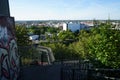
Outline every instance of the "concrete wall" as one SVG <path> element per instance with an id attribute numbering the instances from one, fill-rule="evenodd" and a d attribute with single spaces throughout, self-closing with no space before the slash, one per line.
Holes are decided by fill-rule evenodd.
<path id="1" fill-rule="evenodd" d="M 9 1 L 7 0 L 0 0 L 0 16 L 10 16 L 9 5 Z"/>
<path id="2" fill-rule="evenodd" d="M 19 73 L 19 61 L 18 50 L 15 37 L 14 30 L 15 30 L 14 27 L 15 27 L 14 24 L 15 24 L 14 22 L 14 18 L 10 17 L 2 17 L 1 15 L 0 20 L 0 80 L 17 80 Z"/>

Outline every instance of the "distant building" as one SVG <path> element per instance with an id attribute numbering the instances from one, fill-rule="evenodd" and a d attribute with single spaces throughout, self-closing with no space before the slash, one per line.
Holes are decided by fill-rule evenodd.
<path id="1" fill-rule="evenodd" d="M 89 26 L 84 24 L 78 23 L 64 23 L 63 25 L 63 29 L 64 31 L 71 30 L 73 32 L 77 31 L 78 29 L 79 31 L 83 29 L 88 30 L 89 28 Z"/>
<path id="2" fill-rule="evenodd" d="M 68 27 L 66 23 L 64 23 L 63 26 L 63 30 L 66 31 L 68 30 Z"/>
<path id="3" fill-rule="evenodd" d="M 35 41 L 33 40 L 38 40 L 39 39 L 39 35 L 33 35 L 29 36 L 29 39 Z"/>
<path id="4" fill-rule="evenodd" d="M 83 24 L 87 26 L 92 27 L 94 26 L 94 22 L 92 21 L 84 21 L 86 22 L 81 22 L 81 24 Z"/>

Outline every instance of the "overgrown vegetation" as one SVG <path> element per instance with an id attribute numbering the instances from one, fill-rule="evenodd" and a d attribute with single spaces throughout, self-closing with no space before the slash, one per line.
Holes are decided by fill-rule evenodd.
<path id="1" fill-rule="evenodd" d="M 51 27 L 43 26 L 32 26 L 28 28 L 27 27 L 28 33 L 37 34 L 37 35 L 46 34 L 44 33 L 48 32 L 52 34 L 56 33 L 61 30 L 58 28 Z"/>
<path id="2" fill-rule="evenodd" d="M 87 59 L 91 61 L 97 67 L 103 67 L 116 68 L 120 68 L 120 30 L 112 29 L 112 25 L 109 23 L 103 23 L 99 25 L 98 25 L 90 30 L 88 31 L 82 30 L 79 32 L 73 33 L 70 31 L 66 31 L 60 32 L 58 36 L 56 34 L 52 39 L 59 41 L 57 42 L 40 43 L 40 45 L 46 46 L 51 48 L 53 50 L 55 58 L 58 60 L 69 59 Z M 23 43 L 23 39 L 18 39 L 22 37 L 21 36 L 26 34 L 26 29 L 24 34 L 24 31 L 21 31 L 22 33 L 18 35 L 19 31 L 20 33 L 19 29 L 16 29 L 17 33 L 16 32 L 17 36 L 18 44 L 20 45 L 24 45 Z M 57 32 L 61 31 L 56 29 L 55 28 L 55 32 L 53 28 L 53 30 L 46 30 L 52 33 L 53 32 L 57 33 Z M 45 32 L 44 27 L 40 29 L 38 29 L 42 31 L 38 32 L 39 33 L 43 34 L 43 30 L 45 34 Z M 37 31 L 35 31 L 33 32 L 37 34 L 37 33 Z M 70 41 L 71 39 L 73 40 L 72 42 Z M 28 43 L 27 41 L 24 43 Z M 32 28 L 31 27 L 31 32 L 32 30 Z M 37 30 L 35 29 L 33 29 L 33 30 Z M 24 42 L 25 40 L 24 38 Z M 22 41 L 19 41 L 20 40 Z"/>
<path id="3" fill-rule="evenodd" d="M 27 28 L 24 26 L 22 26 L 16 25 L 15 30 L 16 34 L 17 44 L 19 46 L 26 46 L 31 45 L 31 41 L 29 40 L 29 36 L 27 35 L 28 33 Z"/>

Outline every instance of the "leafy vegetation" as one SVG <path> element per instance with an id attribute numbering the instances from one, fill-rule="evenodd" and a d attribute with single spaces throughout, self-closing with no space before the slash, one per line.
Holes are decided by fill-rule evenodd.
<path id="1" fill-rule="evenodd" d="M 72 44 L 75 46 L 76 46 L 75 51 L 80 54 L 82 55 L 80 56 L 84 59 L 89 59 L 92 63 L 96 62 L 94 63 L 99 67 L 106 67 L 104 66 L 111 68 L 119 68 L 120 66 L 120 53 L 119 55 L 120 51 L 119 52 L 120 48 L 120 45 L 119 47 L 120 41 L 120 33 L 119 35 L 120 31 L 118 30 L 117 30 L 110 28 L 113 26 L 109 24 L 102 24 L 100 25 L 99 26 L 99 27 L 91 29 L 91 31 L 90 32 L 82 31 L 80 32 L 79 37 L 79 41 L 75 43 Z"/>
<path id="2" fill-rule="evenodd" d="M 32 53 L 35 52 L 35 49 L 31 48 L 33 47 L 30 47 L 32 43 L 29 39 L 28 32 L 27 28 L 23 26 L 16 25 L 15 30 L 16 34 L 15 32 L 16 36 L 16 38 L 19 52 L 19 56 L 20 54 L 22 64 L 27 64 L 31 62 L 33 55 Z M 28 46 L 29 46 L 29 47 L 28 48 Z"/>
<path id="3" fill-rule="evenodd" d="M 73 33 L 74 32 L 72 32 L 68 30 L 69 31 L 64 31 L 60 32 L 58 36 L 59 40 L 63 40 L 62 41 L 70 39 L 75 39 L 75 37 Z"/>
<path id="4" fill-rule="evenodd" d="M 76 53 L 76 52 L 73 48 L 73 46 L 69 46 L 71 47 L 64 45 L 66 44 L 60 43 L 50 43 L 45 45 L 43 45 L 49 47 L 53 50 L 55 58 L 57 59 L 55 60 L 72 60 L 77 59 L 75 60 L 80 59 L 80 55 Z"/>
<path id="5" fill-rule="evenodd" d="M 120 66 L 120 61 L 119 57 L 120 59 L 120 53 L 119 55 L 120 51 L 119 52 L 120 48 L 119 46 L 120 42 L 120 33 L 119 35 L 120 31 L 119 30 L 111 29 L 112 26 L 109 24 L 103 24 L 105 25 L 101 24 L 99 28 L 96 28 L 92 29 L 91 35 L 90 36 L 87 42 L 88 42 L 88 46 L 89 54 L 93 56 L 90 57 L 93 59 L 95 59 L 99 61 L 106 66 L 112 67 L 115 68 L 119 68 Z"/>
<path id="6" fill-rule="evenodd" d="M 49 27 L 45 26 L 47 27 L 43 26 L 30 26 L 32 27 L 28 28 L 28 32 L 34 34 L 38 35 L 42 34 L 46 34 L 44 33 L 48 32 L 52 34 L 59 32 L 61 30 L 59 28 Z"/>
<path id="7" fill-rule="evenodd" d="M 15 32 L 16 35 L 17 43 L 18 46 L 27 46 L 31 44 L 31 40 L 30 42 L 29 37 L 27 34 L 28 34 L 27 28 L 23 26 L 16 25 L 15 30 L 16 34 Z"/>
<path id="8" fill-rule="evenodd" d="M 51 48 L 53 50 L 55 58 L 58 60 L 69 59 L 89 59 L 92 63 L 98 67 L 103 67 L 116 68 L 120 68 L 120 34 L 120 30 L 112 29 L 113 26 L 109 23 L 103 23 L 99 25 L 96 25 L 95 27 L 88 31 L 82 30 L 80 32 L 78 31 L 74 33 L 70 31 L 65 31 L 59 32 L 61 30 L 47 27 L 39 27 L 39 29 L 35 27 L 34 27 L 27 29 L 22 27 L 16 26 L 16 31 L 18 45 L 28 45 L 29 43 L 28 36 L 25 34 L 29 33 L 26 31 L 32 32 L 36 34 L 45 34 L 45 32 L 49 32 L 53 34 L 52 38 L 49 40 L 54 40 L 59 42 L 55 42 L 51 43 L 52 42 L 44 43 L 40 43 L 40 45 L 46 46 Z M 73 42 L 68 44 L 64 43 L 64 41 L 68 40 L 68 43 L 70 39 L 74 40 Z M 60 33 L 57 35 L 55 34 L 58 33 L 58 32 Z M 30 54 L 25 54 L 27 55 L 31 54 L 29 53 Z"/>

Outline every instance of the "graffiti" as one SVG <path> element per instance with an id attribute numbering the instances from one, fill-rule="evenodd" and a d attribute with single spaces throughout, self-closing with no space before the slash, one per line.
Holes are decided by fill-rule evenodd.
<path id="1" fill-rule="evenodd" d="M 14 33 L 14 19 L 12 18 L 4 17 L 0 17 L 0 80 L 17 80 L 19 73 L 19 58 L 17 50 L 17 46 Z"/>
<path id="2" fill-rule="evenodd" d="M 0 41 L 3 43 L 1 44 L 5 46 L 7 44 L 5 44 L 7 41 L 8 40 L 7 29 L 6 27 L 1 27 L 0 25 Z"/>

